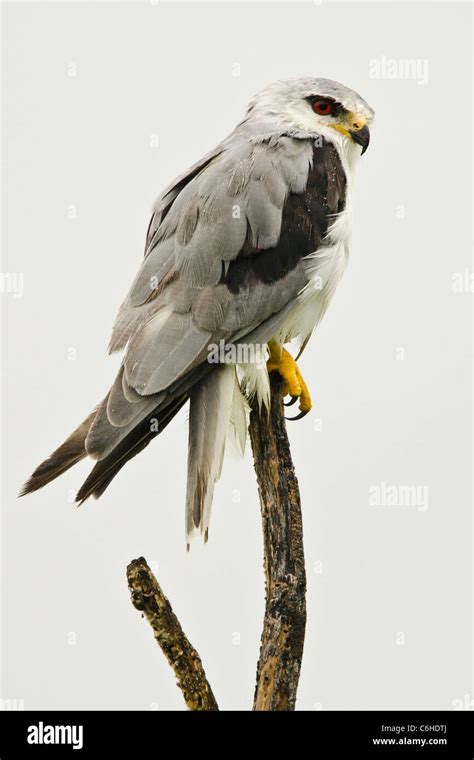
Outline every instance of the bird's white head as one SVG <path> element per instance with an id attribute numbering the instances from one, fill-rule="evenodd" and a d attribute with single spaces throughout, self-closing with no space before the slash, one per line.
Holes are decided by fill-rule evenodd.
<path id="1" fill-rule="evenodd" d="M 320 135 L 346 149 L 358 148 L 358 153 L 364 153 L 368 146 L 370 137 L 369 126 L 374 116 L 374 110 L 353 90 L 333 80 L 306 77 L 302 78 L 296 77 L 273 82 L 253 97 L 249 104 L 246 116 L 246 121 L 260 121 L 266 124 L 268 128 L 283 129 L 293 136 L 308 137 Z"/>

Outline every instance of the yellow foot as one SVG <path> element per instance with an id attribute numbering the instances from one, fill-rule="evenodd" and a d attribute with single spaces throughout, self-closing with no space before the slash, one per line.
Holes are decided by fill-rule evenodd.
<path id="1" fill-rule="evenodd" d="M 295 420 L 299 419 L 306 415 L 312 408 L 312 401 L 307 386 L 295 361 L 288 351 L 287 351 L 271 341 L 268 345 L 270 352 L 270 357 L 267 363 L 267 369 L 269 373 L 275 371 L 279 373 L 283 380 L 283 394 L 292 396 L 292 400 L 287 405 L 292 405 L 299 398 L 299 405 L 300 413 L 296 417 L 286 418 Z"/>

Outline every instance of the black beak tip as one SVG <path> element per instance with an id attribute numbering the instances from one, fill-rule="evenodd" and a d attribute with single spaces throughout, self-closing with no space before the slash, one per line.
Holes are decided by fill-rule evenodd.
<path id="1" fill-rule="evenodd" d="M 358 130 L 350 131 L 350 135 L 355 142 L 360 145 L 362 149 L 361 154 L 362 155 L 365 153 L 369 145 L 370 139 L 370 133 L 368 128 L 369 127 L 365 126 Z"/>

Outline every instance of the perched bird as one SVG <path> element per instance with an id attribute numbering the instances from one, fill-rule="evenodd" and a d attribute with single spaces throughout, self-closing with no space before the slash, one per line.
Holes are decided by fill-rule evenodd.
<path id="1" fill-rule="evenodd" d="M 284 381 L 284 392 L 299 401 L 300 417 L 311 409 L 311 398 L 296 362 L 283 345 L 298 337 L 301 351 L 325 312 L 346 265 L 351 225 L 351 189 L 355 164 L 368 147 L 373 110 L 356 92 L 332 80 L 313 78 L 294 78 L 273 82 L 250 100 L 245 116 L 228 137 L 170 185 L 157 199 L 148 229 L 143 262 L 114 323 L 109 351 L 125 351 L 120 370 L 105 398 L 58 449 L 36 469 L 23 488 L 22 495 L 39 489 L 89 454 L 97 462 L 77 494 L 77 502 L 101 495 L 124 464 L 147 446 L 163 430 L 189 399 L 190 403 L 186 517 L 186 539 L 199 532 L 207 539 L 214 485 L 220 475 L 227 433 L 232 429 L 243 448 L 247 426 L 248 401 L 256 395 L 260 404 L 270 405 L 269 372 L 278 370 Z M 225 361 L 215 347 L 225 347 Z"/>

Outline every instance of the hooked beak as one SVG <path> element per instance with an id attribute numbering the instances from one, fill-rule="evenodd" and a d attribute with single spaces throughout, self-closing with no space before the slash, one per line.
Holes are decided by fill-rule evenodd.
<path id="1" fill-rule="evenodd" d="M 370 139 L 370 133 L 368 127 L 365 125 L 360 128 L 356 130 L 349 130 L 349 134 L 354 141 L 362 147 L 361 155 L 363 155 L 367 149 L 369 145 Z"/>

